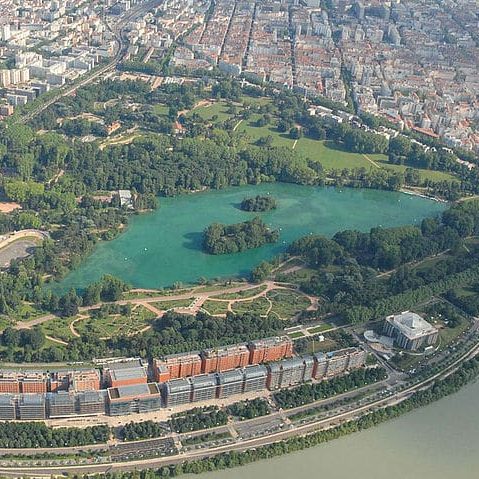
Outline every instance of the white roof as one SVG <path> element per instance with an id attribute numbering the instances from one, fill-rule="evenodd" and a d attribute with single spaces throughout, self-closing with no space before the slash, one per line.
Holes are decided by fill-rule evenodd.
<path id="1" fill-rule="evenodd" d="M 434 327 L 417 314 L 409 311 L 407 311 L 400 314 L 390 316 L 386 319 L 401 331 L 404 335 L 410 339 L 415 339 L 432 333 L 436 331 Z"/>

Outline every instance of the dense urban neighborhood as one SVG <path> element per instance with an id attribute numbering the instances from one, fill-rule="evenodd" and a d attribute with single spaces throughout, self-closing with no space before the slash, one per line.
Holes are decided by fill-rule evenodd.
<path id="1" fill-rule="evenodd" d="M 0 0 L 0 477 L 92 477 L 104 479 L 150 479 L 221 470 L 305 449 L 370 428 L 455 393 L 479 377 L 479 7 L 476 0 L 197 0 Z"/>

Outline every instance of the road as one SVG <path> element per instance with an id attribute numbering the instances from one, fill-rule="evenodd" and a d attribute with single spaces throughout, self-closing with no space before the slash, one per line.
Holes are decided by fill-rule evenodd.
<path id="1" fill-rule="evenodd" d="M 0 474 L 7 477 L 39 477 L 37 475 L 101 473 L 119 471 L 127 471 L 159 467 L 170 464 L 174 464 L 211 457 L 224 452 L 235 451 L 239 452 L 269 444 L 300 435 L 305 435 L 320 430 L 328 429 L 340 423 L 352 420 L 363 414 L 369 413 L 375 410 L 399 403 L 410 397 L 415 392 L 425 389 L 433 384 L 438 379 L 447 377 L 459 368 L 463 362 L 477 355 L 479 351 L 479 343 L 475 343 L 472 347 L 443 370 L 416 384 L 399 391 L 395 394 L 368 402 L 346 411 L 340 410 L 329 417 L 316 420 L 307 424 L 300 425 L 274 432 L 268 435 L 205 449 L 189 451 L 172 456 L 160 457 L 122 462 L 113 462 L 106 464 L 94 464 L 67 466 L 40 466 L 32 467 L 0 468 Z M 316 406 L 321 403 L 312 403 L 295 409 L 307 408 Z M 252 421 L 265 421 L 264 417 L 249 420 Z M 146 441 L 137 441 L 139 448 Z M 286 412 L 290 414 L 294 410 L 290 410 Z"/>

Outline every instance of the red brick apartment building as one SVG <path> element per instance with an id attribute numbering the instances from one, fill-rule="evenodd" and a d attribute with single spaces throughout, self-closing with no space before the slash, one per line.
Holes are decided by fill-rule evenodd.
<path id="1" fill-rule="evenodd" d="M 279 337 L 274 337 L 252 341 L 249 343 L 250 357 L 249 364 L 258 364 L 270 362 L 293 356 L 293 341 L 287 336 L 283 336 Z"/>
<path id="2" fill-rule="evenodd" d="M 232 345 L 219 348 L 206 350 L 201 353 L 202 361 L 202 373 L 221 372 L 245 366 L 249 364 L 250 352 L 246 344 L 241 344 L 237 345 Z"/>

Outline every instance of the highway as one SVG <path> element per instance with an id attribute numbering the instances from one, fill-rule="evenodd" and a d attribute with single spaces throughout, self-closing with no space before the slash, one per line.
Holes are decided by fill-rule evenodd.
<path id="1" fill-rule="evenodd" d="M 132 460 L 127 462 L 114 462 L 99 464 L 91 464 L 64 466 L 47 466 L 4 468 L 0 467 L 0 474 L 7 477 L 36 477 L 40 475 L 101 473 L 117 471 L 127 471 L 159 467 L 170 464 L 175 464 L 210 457 L 225 452 L 234 451 L 238 452 L 284 440 L 294 436 L 305 435 L 320 430 L 328 429 L 340 423 L 349 421 L 378 409 L 399 403 L 410 397 L 413 393 L 431 386 L 437 379 L 444 378 L 456 371 L 464 361 L 476 356 L 479 351 L 479 343 L 475 343 L 472 347 L 443 370 L 426 379 L 386 397 L 376 399 L 348 410 L 340 409 L 327 418 L 319 418 L 307 424 L 289 426 L 267 435 L 250 439 L 244 439 L 235 443 L 231 443 L 206 449 L 193 450 L 171 456 Z M 306 408 L 317 407 L 321 401 L 283 412 L 273 414 L 290 414 Z M 151 440 L 135 442 L 140 451 Z M 264 421 L 266 417 L 261 417 L 250 420 L 251 423 Z"/>

